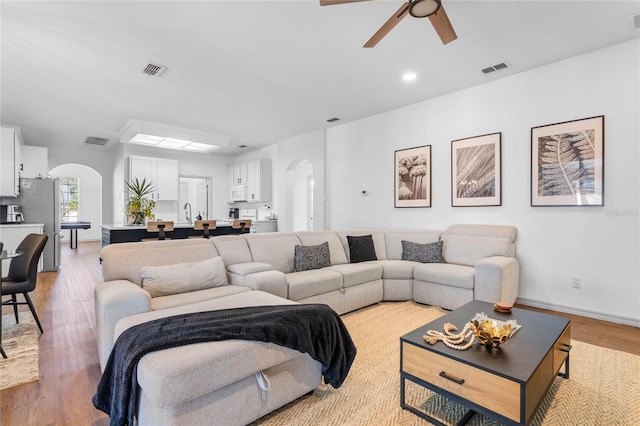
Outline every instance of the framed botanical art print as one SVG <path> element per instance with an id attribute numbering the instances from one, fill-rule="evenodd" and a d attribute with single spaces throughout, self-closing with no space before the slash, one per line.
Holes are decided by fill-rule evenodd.
<path id="1" fill-rule="evenodd" d="M 604 206 L 604 116 L 594 117 L 535 127 L 531 128 L 531 206 Z"/>
<path id="2" fill-rule="evenodd" d="M 395 201 L 394 205 L 396 208 L 407 207 L 431 207 L 431 145 L 417 147 L 395 151 L 394 161 L 395 166 L 394 170 L 395 174 Z"/>
<path id="3" fill-rule="evenodd" d="M 501 206 L 501 132 L 451 141 L 452 206 L 456 207 L 465 206 Z"/>

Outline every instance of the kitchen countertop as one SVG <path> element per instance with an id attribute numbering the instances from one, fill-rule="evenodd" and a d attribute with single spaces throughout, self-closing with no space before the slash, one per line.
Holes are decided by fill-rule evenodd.
<path id="1" fill-rule="evenodd" d="M 99 225 L 104 229 L 109 230 L 127 230 L 146 229 L 146 225 L 135 225 L 113 224 L 103 224 Z M 231 226 L 233 219 L 220 219 L 216 221 L 216 227 L 226 227 Z M 174 223 L 174 228 L 192 228 L 194 224 L 184 223 Z M 259 220 L 251 222 L 255 223 L 257 222 L 262 223 L 268 223 L 275 222 L 278 220 Z"/>
<path id="2" fill-rule="evenodd" d="M 0 224 L 0 227 L 6 228 L 23 227 L 44 227 L 44 223 L 10 223 L 8 224 Z"/>

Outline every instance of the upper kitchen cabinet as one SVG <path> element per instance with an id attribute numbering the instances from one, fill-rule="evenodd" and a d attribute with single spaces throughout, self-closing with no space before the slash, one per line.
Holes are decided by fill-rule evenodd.
<path id="1" fill-rule="evenodd" d="M 241 163 L 233 165 L 229 169 L 229 173 L 231 180 L 231 186 L 238 185 L 246 185 L 248 182 L 247 163 Z"/>
<path id="2" fill-rule="evenodd" d="M 0 196 L 4 196 L 15 197 L 19 195 L 19 180 L 22 166 L 21 161 L 21 144 L 20 133 L 16 129 L 8 127 L 1 127 L 0 140 Z"/>
<path id="3" fill-rule="evenodd" d="M 155 188 L 151 198 L 157 201 L 177 201 L 179 196 L 179 165 L 178 161 L 158 158 L 135 156 L 129 156 L 129 180 L 136 178 L 140 181 L 145 178 L 148 183 L 150 180 Z"/>
<path id="4" fill-rule="evenodd" d="M 271 201 L 272 193 L 272 185 L 271 162 L 270 158 L 258 160 L 250 161 L 246 163 L 247 169 L 247 201 L 251 202 L 258 201 Z"/>

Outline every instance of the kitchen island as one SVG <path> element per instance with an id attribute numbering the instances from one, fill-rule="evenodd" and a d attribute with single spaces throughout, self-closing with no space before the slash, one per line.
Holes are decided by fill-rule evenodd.
<path id="1" fill-rule="evenodd" d="M 102 247 L 113 243 L 136 242 L 146 238 L 154 238 L 158 236 L 158 232 L 148 232 L 145 225 L 101 224 L 102 234 Z M 193 230 L 193 224 L 185 223 L 175 223 L 173 231 L 166 232 L 166 238 L 171 239 L 184 239 L 193 236 L 203 236 L 203 230 Z M 211 236 L 234 234 L 240 234 L 240 229 L 233 229 L 229 220 L 219 220 L 216 224 L 216 228 L 209 231 Z"/>

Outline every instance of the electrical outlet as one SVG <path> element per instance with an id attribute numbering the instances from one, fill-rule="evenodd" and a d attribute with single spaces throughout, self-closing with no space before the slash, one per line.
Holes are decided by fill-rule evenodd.
<path id="1" fill-rule="evenodd" d="M 572 280 L 572 287 L 578 289 L 580 289 L 582 285 L 582 282 L 580 277 L 573 277 Z"/>

